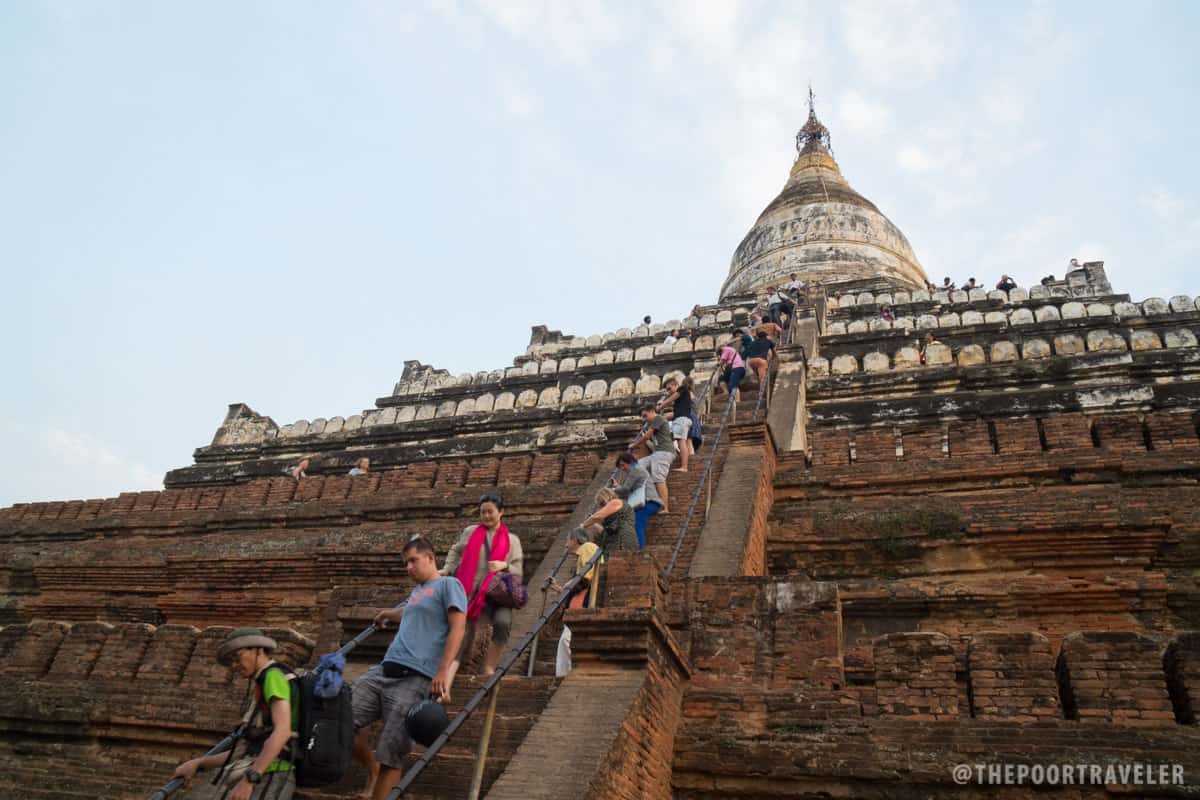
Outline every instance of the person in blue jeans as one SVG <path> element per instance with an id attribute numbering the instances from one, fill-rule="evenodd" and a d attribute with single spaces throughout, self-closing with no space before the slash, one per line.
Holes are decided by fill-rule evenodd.
<path id="1" fill-rule="evenodd" d="M 627 502 L 635 511 L 635 527 L 639 548 L 644 550 L 645 540 L 645 532 L 649 519 L 663 509 L 661 500 L 647 470 L 637 464 L 636 458 L 630 452 L 624 452 L 617 458 L 618 476 L 619 483 L 613 488 L 616 495 Z"/>

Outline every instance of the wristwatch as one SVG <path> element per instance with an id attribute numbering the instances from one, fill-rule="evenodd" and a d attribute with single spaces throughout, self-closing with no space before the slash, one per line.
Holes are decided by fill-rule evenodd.
<path id="1" fill-rule="evenodd" d="M 252 785 L 256 785 L 260 783 L 262 779 L 262 774 L 252 768 L 246 770 L 244 776 L 246 781 Z"/>

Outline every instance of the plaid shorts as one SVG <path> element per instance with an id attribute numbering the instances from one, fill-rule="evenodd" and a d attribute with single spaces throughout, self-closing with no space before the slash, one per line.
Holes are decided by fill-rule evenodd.
<path id="1" fill-rule="evenodd" d="M 403 769 L 402 758 L 411 751 L 413 743 L 405 723 L 405 717 L 410 707 L 429 696 L 431 679 L 416 672 L 397 678 L 388 678 L 383 673 L 381 665 L 374 665 L 352 685 L 353 724 L 356 731 L 378 720 L 383 720 L 384 726 L 376 748 L 376 758 L 381 764 L 396 769 Z"/>

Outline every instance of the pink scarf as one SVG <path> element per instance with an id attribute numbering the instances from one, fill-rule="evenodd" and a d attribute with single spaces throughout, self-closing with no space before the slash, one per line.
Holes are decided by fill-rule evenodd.
<path id="1" fill-rule="evenodd" d="M 479 617 L 484 607 L 488 588 L 496 572 L 487 572 L 478 591 L 472 594 L 476 572 L 484 547 L 485 538 L 488 534 L 486 529 L 482 524 L 477 526 L 471 534 L 463 553 L 462 559 L 455 574 L 470 598 L 467 613 L 468 620 L 473 620 Z M 506 561 L 509 550 L 509 537 L 507 527 L 501 522 L 493 538 L 490 560 Z"/>

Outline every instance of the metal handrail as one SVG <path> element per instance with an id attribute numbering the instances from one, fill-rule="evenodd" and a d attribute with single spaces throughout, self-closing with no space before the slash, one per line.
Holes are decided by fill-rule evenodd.
<path id="1" fill-rule="evenodd" d="M 242 723 L 202 756 L 202 758 L 227 752 L 236 745 L 244 730 L 246 724 Z M 378 631 L 378 627 L 374 623 L 363 630 L 344 645 L 335 652 L 344 657 L 365 640 Z M 164 800 L 183 786 L 184 782 L 183 778 L 173 778 L 149 796 L 149 800 Z M 313 672 L 318 675 L 327 668 L 319 665 Z M 402 608 L 407 602 L 395 607 Z"/>
<path id="2" fill-rule="evenodd" d="M 752 422 L 757 423 L 760 415 L 760 411 L 764 405 L 764 397 L 766 406 L 769 410 L 773 368 L 775 363 L 773 360 L 768 366 L 766 379 L 760 383 L 759 390 L 752 417 Z"/>
<path id="3" fill-rule="evenodd" d="M 667 577 L 672 574 L 692 518 L 694 514 L 701 494 L 707 484 L 720 444 L 723 433 L 736 406 L 736 402 L 731 393 L 711 451 L 700 479 L 694 491 L 674 546 L 670 560 L 665 571 Z"/>
<path id="4" fill-rule="evenodd" d="M 437 754 L 454 733 L 478 707 L 484 698 L 491 695 L 474 767 L 468 796 L 473 800 L 478 797 L 481 787 L 498 695 L 499 680 L 521 656 L 527 647 L 531 649 L 525 675 L 532 677 L 535 666 L 537 643 L 540 633 L 561 607 L 573 587 L 605 553 L 602 548 L 589 561 L 584 569 L 567 584 L 562 595 L 547 612 L 545 606 L 549 584 L 561 568 L 569 553 L 565 550 L 542 585 L 542 608 L 534 627 L 502 659 L 496 669 L 483 685 L 461 709 L 441 736 L 430 745 L 415 764 L 406 773 L 389 795 L 389 800 L 399 798 Z M 606 484 L 614 482 L 620 468 L 614 465 Z M 649 423 L 644 421 L 634 441 L 647 431 Z M 663 394 L 655 404 L 660 404 L 668 395 Z"/>
<path id="5" fill-rule="evenodd" d="M 537 637 L 548 623 L 570 599 L 574 588 L 592 569 L 605 554 L 605 550 L 601 547 L 578 573 L 563 587 L 563 591 L 549 610 L 542 613 L 532 629 L 502 658 L 495 671 L 457 713 L 443 732 L 425 751 L 387 796 L 387 800 L 398 800 L 436 756 L 454 734 L 492 691 L 498 686 L 501 679 Z"/>
<path id="6" fill-rule="evenodd" d="M 547 600 L 547 591 L 551 582 L 555 577 L 565 562 L 565 561 L 570 552 L 564 549 L 562 554 L 552 570 L 551 574 L 545 579 L 541 588 L 542 600 L 540 614 L 544 614 Z M 535 666 L 538 641 L 536 638 L 532 644 L 528 661 L 526 677 L 532 677 Z"/>

